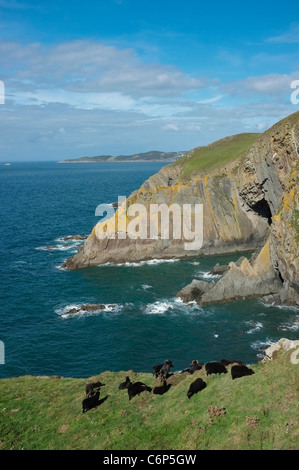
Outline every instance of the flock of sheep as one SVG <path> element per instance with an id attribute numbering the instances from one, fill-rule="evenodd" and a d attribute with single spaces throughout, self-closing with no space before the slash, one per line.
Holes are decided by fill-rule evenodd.
<path id="1" fill-rule="evenodd" d="M 152 388 L 141 382 L 132 382 L 128 376 L 125 381 L 119 384 L 119 390 L 127 389 L 129 400 L 145 391 L 152 392 L 158 395 L 162 395 L 170 389 L 171 384 L 167 384 L 167 380 L 170 376 L 170 368 L 174 367 L 172 362 L 168 359 L 162 364 L 153 366 L 153 374 L 157 379 L 159 376 L 163 385 Z M 233 380 L 237 378 L 254 374 L 253 370 L 247 367 L 245 363 L 241 361 L 231 361 L 223 359 L 219 362 L 209 362 L 205 364 L 200 363 L 196 360 L 193 360 L 189 367 L 189 368 L 182 370 L 181 373 L 187 372 L 192 375 L 197 370 L 201 370 L 204 366 L 207 375 L 227 373 L 228 372 L 226 367 L 230 364 L 234 364 L 231 368 L 231 375 Z M 100 382 L 86 384 L 86 397 L 82 402 L 83 413 L 102 404 L 108 397 L 108 396 L 100 400 L 100 388 L 106 385 Z M 189 399 L 195 394 L 206 388 L 206 383 L 202 378 L 198 378 L 193 382 L 192 382 L 186 395 Z"/>

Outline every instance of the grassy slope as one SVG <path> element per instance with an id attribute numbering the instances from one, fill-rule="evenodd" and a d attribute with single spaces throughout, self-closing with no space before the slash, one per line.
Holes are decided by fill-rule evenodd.
<path id="1" fill-rule="evenodd" d="M 127 372 L 105 372 L 91 379 L 99 379 L 107 385 L 102 388 L 101 397 L 109 395 L 108 399 L 99 407 L 83 414 L 81 405 L 85 389 L 86 379 L 21 377 L 0 380 L 0 449 L 69 449 L 144 450 L 241 449 L 299 449 L 298 418 L 299 414 L 298 383 L 299 366 L 290 363 L 290 353 L 282 353 L 274 361 L 253 366 L 255 375 L 232 381 L 230 374 L 206 377 L 203 370 L 192 376 L 176 374 L 172 377 L 173 386 L 163 397 L 145 392 L 129 401 L 126 390 L 118 390 L 118 384 L 124 380 Z M 199 375 L 207 382 L 207 388 L 189 400 L 186 395 L 189 385 Z M 150 373 L 136 374 L 130 371 L 131 380 L 141 380 L 151 386 L 158 382 Z M 225 407 L 224 415 L 215 416 L 208 410 L 213 404 L 220 410 Z"/>
<path id="2" fill-rule="evenodd" d="M 267 135 L 267 133 L 272 133 L 277 129 L 287 124 L 291 126 L 295 125 L 298 121 L 299 117 L 299 111 L 284 118 L 262 134 L 256 133 L 243 133 L 224 138 L 203 147 L 198 147 L 192 150 L 186 155 L 172 165 L 181 164 L 183 166 L 181 175 L 182 179 L 187 179 L 200 173 L 206 173 L 216 168 L 237 159 L 245 154 L 261 135 Z"/>
<path id="3" fill-rule="evenodd" d="M 207 146 L 196 148 L 180 159 L 178 162 L 183 165 L 182 176 L 183 179 L 187 179 L 195 175 L 200 172 L 204 172 L 205 173 L 215 168 L 220 165 L 227 163 L 238 158 L 245 153 L 261 134 L 255 133 L 244 133 L 225 138 L 215 142 Z"/>

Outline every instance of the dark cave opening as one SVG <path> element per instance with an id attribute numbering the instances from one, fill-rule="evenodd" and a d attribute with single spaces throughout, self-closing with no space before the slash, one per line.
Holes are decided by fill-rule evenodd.
<path id="1" fill-rule="evenodd" d="M 270 207 L 267 201 L 263 197 L 263 199 L 255 203 L 252 207 L 253 210 L 260 216 L 267 219 L 269 225 L 273 224 L 272 223 L 272 215 Z"/>

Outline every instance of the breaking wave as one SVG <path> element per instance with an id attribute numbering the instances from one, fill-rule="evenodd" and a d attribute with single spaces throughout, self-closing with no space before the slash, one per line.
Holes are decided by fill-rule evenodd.
<path id="1" fill-rule="evenodd" d="M 98 267 L 105 266 L 116 266 L 135 267 L 140 267 L 146 265 L 156 265 L 164 263 L 173 263 L 179 261 L 179 259 L 153 259 L 151 260 L 147 260 L 136 262 L 132 262 L 116 263 L 108 262 L 97 266 L 100 266 Z"/>

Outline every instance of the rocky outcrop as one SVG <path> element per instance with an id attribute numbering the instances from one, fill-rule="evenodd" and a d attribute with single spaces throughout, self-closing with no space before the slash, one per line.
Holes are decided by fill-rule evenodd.
<path id="1" fill-rule="evenodd" d="M 270 243 L 268 241 L 255 260 L 251 262 L 246 258 L 242 258 L 240 262 L 235 263 L 233 262 L 229 263 L 228 268 L 218 282 L 212 282 L 201 281 L 200 291 L 191 288 L 195 280 L 176 295 L 186 302 L 184 293 L 190 291 L 188 301 L 194 300 L 200 305 L 206 305 L 253 297 L 259 297 L 279 292 L 282 287 L 282 283 L 272 266 L 270 256 Z"/>
<path id="2" fill-rule="evenodd" d="M 265 351 L 265 358 L 261 361 L 263 362 L 267 362 L 267 361 L 275 359 L 277 352 L 281 351 L 281 350 L 285 351 L 289 351 L 293 349 L 298 349 L 299 347 L 299 340 L 295 340 L 295 341 L 284 338 L 281 338 L 279 341 L 273 344 L 268 348 Z"/>
<path id="3" fill-rule="evenodd" d="M 298 222 L 299 207 L 298 196 L 298 169 L 299 113 L 295 113 L 277 124 L 263 134 L 238 158 L 232 157 L 216 167 L 201 168 L 186 179 L 185 166 L 193 157 L 193 152 L 173 164 L 167 166 L 151 177 L 122 204 L 118 205 L 115 217 L 97 225 L 76 254 L 65 263 L 64 267 L 72 269 L 110 262 L 138 261 L 156 258 L 181 258 L 256 250 L 256 256 L 250 261 L 244 260 L 238 265 L 231 263 L 218 282 L 201 295 L 200 302 L 224 301 L 247 296 L 268 296 L 267 302 L 296 302 L 299 287 Z M 154 204 L 177 205 L 182 209 L 185 203 L 192 206 L 191 221 L 195 220 L 195 204 L 203 204 L 203 245 L 197 249 L 185 249 L 186 237 L 172 238 L 173 220 L 170 215 L 170 239 L 164 239 L 160 221 L 151 217 L 150 208 Z M 146 237 L 127 237 L 127 227 L 134 218 L 137 226 L 141 219 L 129 213 L 134 203 L 144 206 L 148 222 Z M 155 225 L 154 238 L 149 229 L 150 221 Z M 229 143 L 240 140 L 240 136 L 232 136 Z M 106 235 L 99 240 L 98 229 Z"/>

